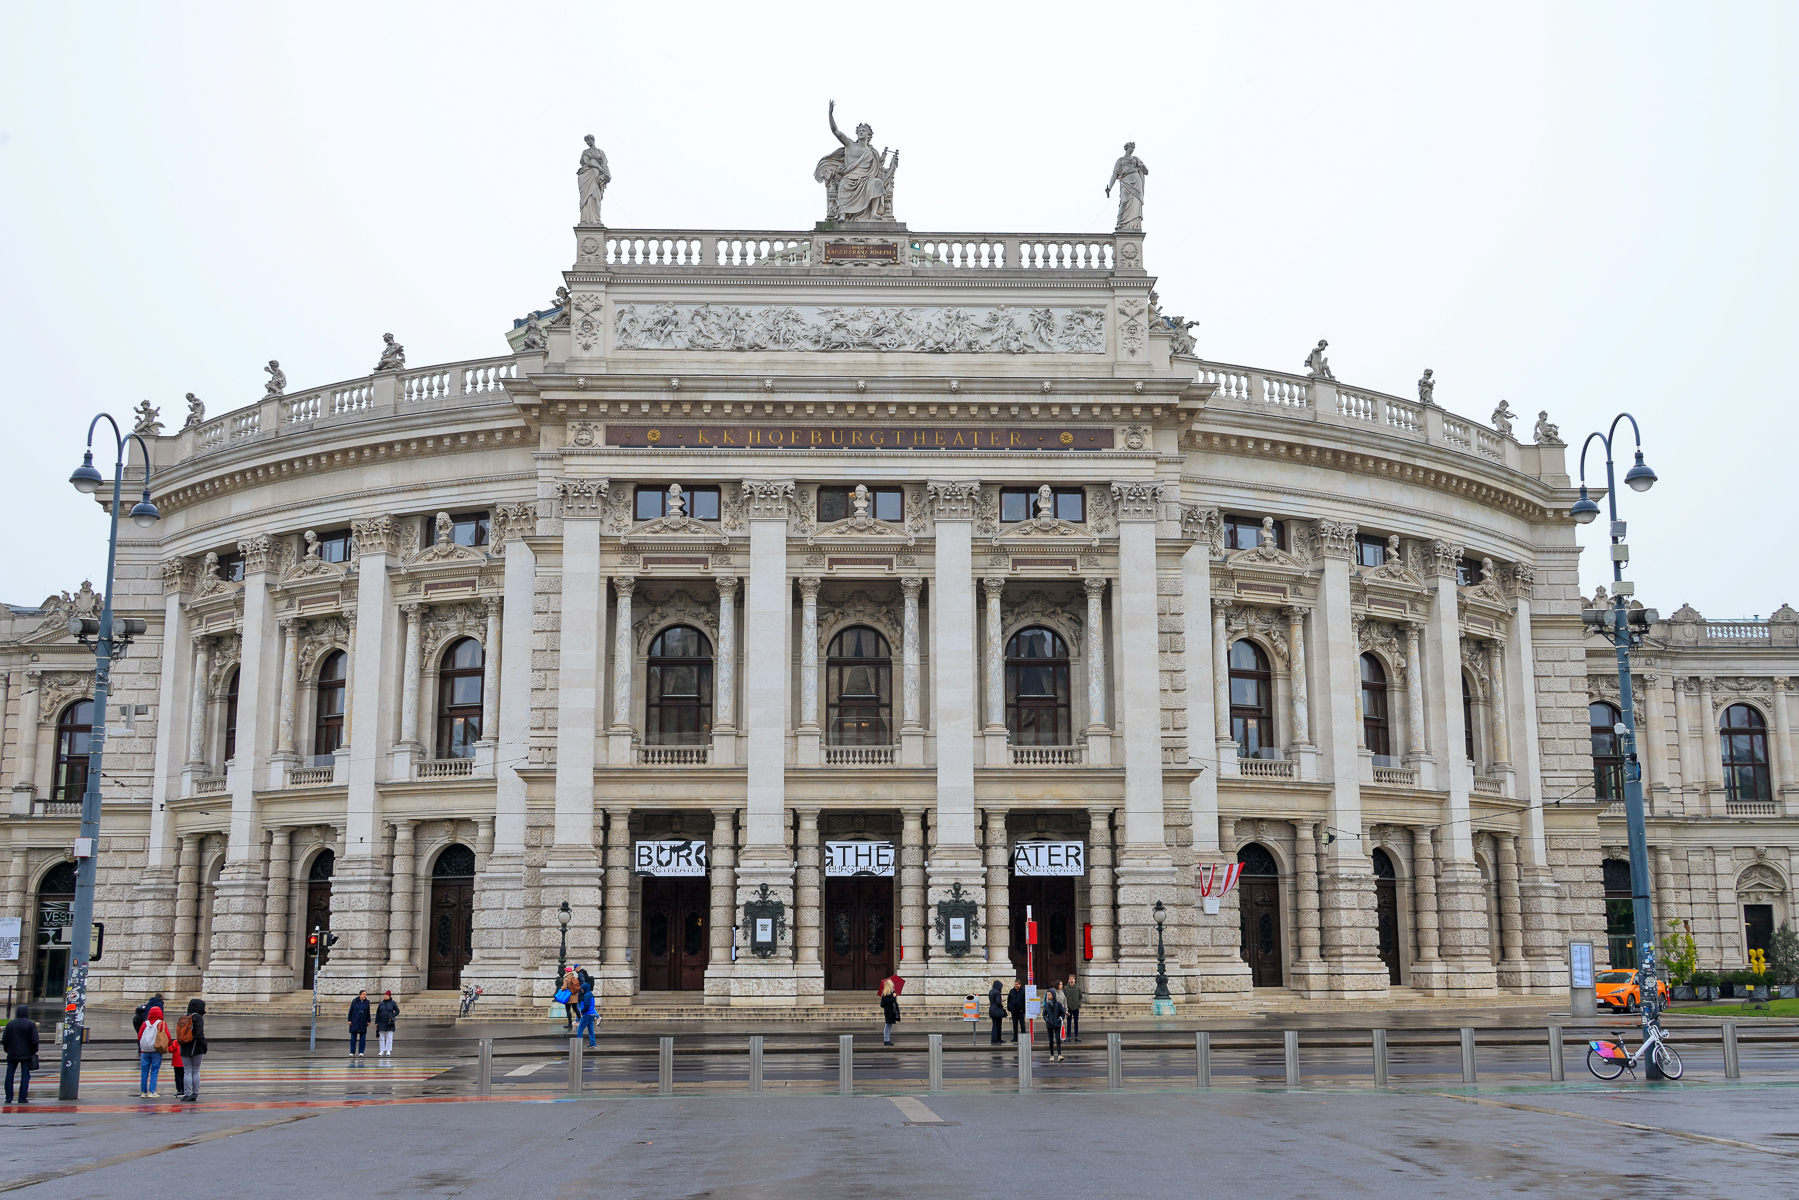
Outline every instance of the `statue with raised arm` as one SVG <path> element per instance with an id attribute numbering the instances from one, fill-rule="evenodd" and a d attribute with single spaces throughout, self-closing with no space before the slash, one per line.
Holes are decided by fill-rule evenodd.
<path id="1" fill-rule="evenodd" d="M 1434 388 L 1435 384 L 1433 369 L 1426 368 L 1417 384 L 1419 400 L 1424 406 L 1434 406 Z"/>
<path id="2" fill-rule="evenodd" d="M 1173 333 L 1173 339 L 1171 347 L 1171 354 L 1189 356 L 1196 355 L 1196 343 L 1190 331 L 1200 323 L 1188 320 L 1180 315 L 1165 318 L 1167 326 Z"/>
<path id="3" fill-rule="evenodd" d="M 1127 142 L 1124 146 L 1124 153 L 1115 163 L 1111 178 L 1104 192 L 1109 198 L 1114 183 L 1120 191 L 1116 231 L 1142 231 L 1144 193 L 1147 167 L 1134 153 L 1135 142 Z"/>
<path id="4" fill-rule="evenodd" d="M 1328 364 L 1328 360 L 1324 352 L 1328 345 L 1327 340 L 1321 339 L 1310 353 L 1304 362 L 1310 378 L 1334 380 L 1334 376 Z"/>
<path id="5" fill-rule="evenodd" d="M 405 365 L 405 354 L 404 347 L 396 341 L 392 333 L 383 333 L 384 345 L 375 370 L 379 372 L 384 371 L 395 371 L 403 369 Z"/>
<path id="6" fill-rule="evenodd" d="M 265 397 L 277 397 L 283 395 L 287 381 L 284 373 L 281 369 L 277 360 L 270 360 L 264 371 L 271 377 L 266 384 Z"/>
<path id="7" fill-rule="evenodd" d="M 1518 415 L 1509 408 L 1509 403 L 1502 399 L 1492 415 L 1492 424 L 1496 432 L 1503 436 L 1510 437 L 1514 436 L 1514 428 L 1511 420 Z"/>
<path id="8" fill-rule="evenodd" d="M 605 189 L 611 179 L 607 157 L 596 145 L 594 135 L 585 135 L 586 148 L 582 153 L 577 172 L 580 212 L 579 223 L 583 225 L 601 225 L 601 203 Z"/>
<path id="9" fill-rule="evenodd" d="M 185 397 L 188 405 L 188 414 L 183 428 L 191 428 L 202 424 L 205 419 L 205 404 L 192 393 L 187 393 Z"/>
<path id="10" fill-rule="evenodd" d="M 893 151 L 890 163 L 886 147 L 877 153 L 872 146 L 873 129 L 865 123 L 857 126 L 854 141 L 841 132 L 835 121 L 833 99 L 827 112 L 831 131 L 843 147 L 821 158 L 815 168 L 814 179 L 826 185 L 828 205 L 827 219 L 833 221 L 894 221 L 892 205 L 893 179 L 899 160 L 898 150 Z"/>
<path id="11" fill-rule="evenodd" d="M 160 435 L 163 427 L 159 420 L 160 410 L 152 407 L 150 401 L 146 399 L 134 410 L 136 421 L 134 427 L 134 432 L 141 435 L 154 436 Z"/>

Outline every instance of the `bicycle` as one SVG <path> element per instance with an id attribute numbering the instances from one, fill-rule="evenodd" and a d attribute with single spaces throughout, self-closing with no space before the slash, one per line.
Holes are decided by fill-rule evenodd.
<path id="1" fill-rule="evenodd" d="M 459 1017 L 467 1016 L 476 1000 L 483 994 L 483 989 L 470 984 L 463 987 L 461 994 Z"/>
<path id="2" fill-rule="evenodd" d="M 1667 1079 L 1676 1080 L 1682 1076 L 1683 1067 L 1677 1052 L 1667 1043 L 1665 1034 L 1658 1021 L 1652 1018 L 1645 1022 L 1646 1036 L 1643 1044 L 1634 1055 L 1622 1043 L 1623 1033 L 1617 1032 L 1618 1042 L 1591 1040 L 1587 1060 L 1588 1071 L 1601 1080 L 1615 1080 L 1628 1068 L 1633 1072 L 1653 1054 L 1655 1063 Z"/>

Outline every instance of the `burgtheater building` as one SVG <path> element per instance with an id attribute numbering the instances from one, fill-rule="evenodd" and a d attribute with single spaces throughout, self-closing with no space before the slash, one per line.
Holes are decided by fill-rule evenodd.
<path id="1" fill-rule="evenodd" d="M 40 996 L 60 993 L 86 739 L 108 726 L 97 914 L 107 932 L 90 984 L 103 1001 L 161 991 L 259 1003 L 312 987 L 307 930 L 338 935 L 322 989 L 416 994 L 481 985 L 492 1008 L 547 1000 L 562 937 L 614 1011 L 818 1007 L 899 971 L 918 997 L 949 1003 L 1023 971 L 1027 909 L 1037 929 L 1035 977 L 1080 975 L 1095 1003 L 1148 1004 L 1161 936 L 1180 1004 L 1239 1003 L 1270 988 L 1306 997 L 1561 995 L 1567 940 L 1629 929 L 1613 656 L 1582 630 L 1568 452 L 1545 418 L 1530 441 L 1435 404 L 1336 382 L 1320 347 L 1300 373 L 1201 361 L 1184 323 L 1159 311 L 1140 163 L 1129 150 L 1113 174 L 1124 198 L 1113 234 L 919 233 L 893 217 L 894 172 L 860 134 L 818 165 L 828 219 L 802 231 L 616 230 L 601 223 L 605 156 L 582 157 L 582 212 L 554 306 L 513 322 L 498 356 L 415 368 L 392 337 L 369 377 L 291 390 L 275 363 L 262 398 L 166 432 L 146 408 L 161 524 L 121 528 L 118 606 L 150 626 L 119 664 L 107 713 L 92 709 L 93 656 L 65 628 L 100 604 L 90 587 L 0 611 L 7 814 L 0 826 L 0 917 L 20 918 L 17 983 Z M 1790 693 L 1799 665 L 1799 612 L 1721 622 L 1678 606 L 1636 659 L 1656 917 L 1690 921 L 1705 966 L 1735 967 L 1792 912 L 1799 825 Z"/>

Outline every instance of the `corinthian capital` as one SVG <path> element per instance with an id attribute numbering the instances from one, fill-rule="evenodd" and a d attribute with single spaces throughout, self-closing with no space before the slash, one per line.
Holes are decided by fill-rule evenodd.
<path id="1" fill-rule="evenodd" d="M 959 480 L 953 481 L 935 480 L 927 483 L 927 497 L 933 508 L 933 515 L 936 520 L 955 521 L 972 521 L 975 516 L 975 509 L 980 493 L 980 482 L 973 480 Z"/>
<path id="2" fill-rule="evenodd" d="M 353 536 L 359 557 L 374 555 L 390 555 L 398 552 L 398 532 L 392 516 L 386 514 L 352 522 Z"/>
<path id="3" fill-rule="evenodd" d="M 1358 528 L 1353 524 L 1322 518 L 1314 523 L 1313 533 L 1316 549 L 1320 557 L 1347 560 L 1354 557 Z"/>
<path id="4" fill-rule="evenodd" d="M 609 481 L 601 479 L 566 479 L 559 482 L 560 499 L 563 516 L 569 519 L 598 519 L 601 515 L 610 487 Z"/>
<path id="5" fill-rule="evenodd" d="M 795 492 L 795 486 L 793 480 L 744 480 L 741 486 L 746 518 L 787 520 Z"/>
<path id="6" fill-rule="evenodd" d="M 1158 517 L 1157 506 L 1161 495 L 1162 485 L 1155 481 L 1114 481 L 1111 485 L 1111 492 L 1119 520 L 1154 520 Z"/>
<path id="7" fill-rule="evenodd" d="M 1460 559 L 1463 554 L 1463 546 L 1433 538 L 1427 558 L 1427 566 L 1431 574 L 1438 577 L 1455 577 Z"/>

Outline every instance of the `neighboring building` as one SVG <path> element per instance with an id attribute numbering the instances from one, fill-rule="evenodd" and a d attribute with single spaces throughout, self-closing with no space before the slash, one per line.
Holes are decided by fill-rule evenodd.
<path id="1" fill-rule="evenodd" d="M 1552 426 L 1532 445 L 1433 405 L 1338 384 L 1317 350 L 1308 375 L 1200 362 L 1185 330 L 1155 309 L 1138 187 L 1113 235 L 915 234 L 891 219 L 892 167 L 856 178 L 855 146 L 819 165 L 841 220 L 793 233 L 576 229 L 566 300 L 515 325 L 503 356 L 414 370 L 392 344 L 372 377 L 285 393 L 151 439 L 160 525 L 121 528 L 118 606 L 150 624 L 115 672 L 96 911 L 108 937 L 91 985 L 103 999 L 163 990 L 245 1001 L 309 987 L 304 932 L 317 924 L 339 935 L 326 991 L 485 989 L 524 1001 L 548 997 L 566 900 L 570 959 L 593 966 L 606 1002 L 808 1006 L 900 970 L 922 994 L 948 1002 L 1015 970 L 1031 905 L 1040 977 L 1080 972 L 1094 1000 L 1147 1000 L 1156 967 L 1155 902 L 1165 902 L 1172 988 L 1190 1002 L 1278 986 L 1313 995 L 1563 993 L 1568 938 L 1605 939 L 1624 838 L 1606 709 L 1616 689 L 1609 648 L 1582 633 L 1570 476 Z M 1706 965 L 1732 966 L 1791 911 L 1799 812 L 1787 694 L 1799 666 L 1799 614 L 1710 623 L 1683 606 L 1638 657 L 1657 916 L 1690 919 Z M 24 919 L 19 983 L 55 994 L 63 968 L 48 928 L 65 915 L 94 660 L 64 626 L 99 603 L 89 587 L 36 608 L 0 609 L 4 774 L 12 788 L 0 915 Z M 1211 867 L 1240 860 L 1246 872 L 1213 914 L 1199 894 Z M 597 220 L 605 158 L 582 184 Z"/>

